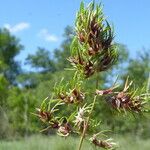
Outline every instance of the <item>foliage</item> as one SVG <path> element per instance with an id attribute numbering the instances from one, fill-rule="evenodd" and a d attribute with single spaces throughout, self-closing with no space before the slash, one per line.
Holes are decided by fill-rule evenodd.
<path id="1" fill-rule="evenodd" d="M 74 33 L 73 28 L 71 26 L 67 26 L 65 29 L 63 36 L 64 37 L 64 41 L 62 43 L 60 48 L 59 49 L 55 49 L 54 52 L 54 56 L 55 64 L 57 71 L 60 71 L 64 69 L 62 68 L 65 68 L 69 66 L 70 66 L 70 65 L 66 58 L 68 58 L 70 55 L 70 45 L 72 41 Z"/>
<path id="2" fill-rule="evenodd" d="M 149 50 L 143 50 L 142 52 L 138 52 L 138 56 L 137 59 L 130 59 L 129 61 L 129 65 L 127 66 L 126 73 L 124 76 L 127 74 L 131 75 L 130 76 L 130 78 L 132 78 L 136 84 L 137 87 L 140 87 L 145 85 L 146 84 L 149 77 L 150 71 L 150 55 Z"/>
<path id="3" fill-rule="evenodd" d="M 19 41 L 16 37 L 12 35 L 5 29 L 0 29 L 0 61 L 1 59 L 0 64 L 0 66 L 2 66 L 0 70 L 9 81 L 9 82 L 14 84 L 15 83 L 15 79 L 17 75 L 21 72 L 21 69 L 19 63 L 15 60 L 15 56 L 18 55 L 23 48 L 23 47 L 19 42 Z"/>
<path id="4" fill-rule="evenodd" d="M 1 90 L 0 99 L 0 106 L 5 106 L 6 108 L 7 104 L 6 100 L 8 93 L 8 91 L 7 91 L 9 83 L 8 82 L 5 77 L 1 74 L 0 75 L 0 92 Z"/>
<path id="5" fill-rule="evenodd" d="M 12 111 L 9 114 L 9 122 L 11 127 L 15 132 L 23 135 L 26 134 L 30 133 L 33 129 L 34 130 L 31 124 L 35 121 L 34 120 L 33 117 L 30 117 L 31 113 L 32 111 L 33 113 L 33 108 L 34 108 L 36 103 L 36 99 L 35 99 L 34 95 L 30 95 L 30 91 L 25 90 L 27 89 L 21 90 L 17 87 L 13 87 L 9 93 L 9 95 L 7 99 L 8 103 L 7 109 Z M 32 122 L 30 121 L 32 118 Z"/>
<path id="6" fill-rule="evenodd" d="M 60 71 L 64 68 L 69 66 L 69 64 L 66 58 L 70 56 L 70 45 L 74 35 L 72 27 L 68 26 L 65 28 L 64 35 L 63 33 L 64 40 L 61 45 L 60 48 L 55 49 L 52 55 L 48 50 L 39 47 L 35 54 L 29 54 L 26 59 L 26 64 L 28 64 L 32 67 L 43 73 L 50 72 Z"/>
<path id="7" fill-rule="evenodd" d="M 38 50 L 37 50 L 35 55 L 31 55 L 30 53 L 26 59 L 26 63 L 31 64 L 32 67 L 35 68 L 36 68 L 42 71 L 42 72 L 46 72 L 51 71 L 51 72 L 55 71 L 54 63 L 50 57 L 50 55 L 49 51 L 39 47 Z"/>

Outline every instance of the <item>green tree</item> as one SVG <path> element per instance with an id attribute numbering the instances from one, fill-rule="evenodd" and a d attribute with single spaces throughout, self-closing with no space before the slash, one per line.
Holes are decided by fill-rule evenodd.
<path id="1" fill-rule="evenodd" d="M 28 55 L 26 59 L 26 64 L 28 64 L 32 67 L 39 70 L 41 72 L 53 72 L 57 70 L 58 71 L 63 70 L 63 68 L 68 66 L 69 64 L 67 59 L 70 55 L 70 48 L 71 42 L 73 38 L 73 31 L 72 27 L 68 26 L 65 29 L 63 36 L 65 38 L 60 47 L 60 48 L 54 50 L 54 54 L 53 58 L 52 56 L 48 50 L 39 47 L 35 54 L 31 55 L 31 54 Z"/>
<path id="2" fill-rule="evenodd" d="M 7 99 L 6 101 L 8 94 L 8 84 L 9 86 L 8 82 L 5 77 L 1 74 L 0 75 L 0 106 L 4 107 L 5 106 L 6 108 L 7 104 Z"/>
<path id="3" fill-rule="evenodd" d="M 34 121 L 35 119 L 32 114 L 30 113 L 35 111 L 36 103 L 37 105 L 37 100 L 35 99 L 35 95 L 33 91 L 25 88 L 21 89 L 17 87 L 13 87 L 9 92 L 8 98 L 7 99 L 8 103 L 7 108 L 7 112 L 9 120 L 10 126 L 15 135 L 17 133 L 24 135 L 34 131 L 35 130 L 34 127 L 39 123 Z"/>
<path id="4" fill-rule="evenodd" d="M 125 75 L 123 77 L 124 79 L 126 75 L 130 75 L 128 76 L 135 82 L 136 86 L 140 87 L 145 85 L 148 80 L 149 75 L 150 71 L 150 55 L 149 50 L 143 50 L 142 52 L 138 52 L 137 55 L 137 57 L 136 58 L 132 58 L 129 60 L 129 64 L 126 69 Z"/>
<path id="5" fill-rule="evenodd" d="M 31 66 L 32 67 L 37 69 L 42 72 L 50 72 L 48 71 L 52 72 L 56 70 L 55 69 L 54 63 L 50 55 L 50 52 L 47 50 L 43 48 L 41 48 L 39 47 L 35 54 L 31 55 L 31 54 L 28 55 L 26 59 L 26 64 L 30 64 Z"/>
<path id="6" fill-rule="evenodd" d="M 67 59 L 70 55 L 70 46 L 73 39 L 74 31 L 72 27 L 71 26 L 67 26 L 65 29 L 64 34 L 63 33 L 64 40 L 61 45 L 60 48 L 54 50 L 54 57 L 56 64 L 56 68 L 58 71 L 62 70 L 70 65 Z"/>
<path id="7" fill-rule="evenodd" d="M 15 83 L 15 79 L 18 74 L 20 74 L 21 70 L 21 68 L 19 64 L 15 59 L 15 58 L 20 52 L 23 48 L 23 46 L 19 43 L 19 39 L 18 39 L 14 36 L 10 34 L 10 32 L 6 29 L 0 29 L 0 61 L 1 59 L 0 66 L 0 73 L 3 73 L 6 78 L 11 84 L 13 84 Z"/>

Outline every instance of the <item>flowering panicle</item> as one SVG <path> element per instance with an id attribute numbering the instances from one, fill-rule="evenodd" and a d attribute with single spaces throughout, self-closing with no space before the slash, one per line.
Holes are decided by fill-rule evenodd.
<path id="1" fill-rule="evenodd" d="M 61 136 L 65 136 L 66 137 L 67 135 L 68 137 L 71 131 L 71 125 L 67 122 L 62 124 L 61 124 L 58 129 L 57 134 Z"/>
<path id="2" fill-rule="evenodd" d="M 141 112 L 142 108 L 142 100 L 139 96 L 135 97 L 132 97 L 132 95 L 130 95 L 127 93 L 123 92 L 119 92 L 118 94 L 112 97 L 111 97 L 109 101 L 114 108 L 126 110 L 131 110 L 137 112 Z"/>
<path id="3" fill-rule="evenodd" d="M 44 131 L 50 128 L 55 129 L 57 130 L 57 134 L 61 136 L 68 136 L 71 132 L 72 131 L 71 124 L 69 122 L 68 123 L 66 119 L 63 119 L 63 122 L 62 119 L 63 118 L 58 118 L 53 115 L 55 114 L 50 113 L 51 111 L 48 112 L 40 110 L 41 109 L 37 109 L 38 111 L 38 115 L 37 115 L 40 119 L 42 122 L 47 123 L 50 125 L 45 129 L 44 129 L 40 131 Z"/>
<path id="4" fill-rule="evenodd" d="M 119 110 L 123 110 L 126 111 L 126 110 L 138 113 L 143 111 L 144 106 L 145 102 L 144 102 L 146 97 L 144 97 L 140 95 L 136 95 L 137 90 L 131 91 L 133 92 L 128 92 L 129 88 L 132 84 L 133 82 L 131 81 L 128 85 L 128 79 L 127 79 L 123 90 L 119 92 L 117 91 L 116 93 L 114 90 L 116 87 L 115 88 L 113 87 L 109 89 L 103 90 L 96 90 L 96 94 L 101 96 L 105 96 L 106 101 L 110 104 L 111 104 L 112 107 Z"/>
<path id="5" fill-rule="evenodd" d="M 117 144 L 113 142 L 112 143 L 112 139 L 102 140 L 103 139 L 98 139 L 96 133 L 95 136 L 94 134 L 92 138 L 90 138 L 90 141 L 96 146 L 101 148 L 113 150 L 116 149 Z"/>
<path id="6" fill-rule="evenodd" d="M 75 126 L 77 126 L 79 130 L 82 130 L 84 127 L 86 120 L 86 114 L 89 113 L 91 107 L 90 106 L 86 106 L 86 104 L 81 108 L 79 108 L 79 112 L 78 110 L 76 117 L 75 115 L 75 121 L 74 119 Z"/>
<path id="7" fill-rule="evenodd" d="M 78 89 L 74 89 L 70 92 L 72 93 L 66 93 L 68 92 L 64 93 L 59 93 L 58 97 L 64 102 L 68 104 L 75 103 L 80 103 L 84 100 L 85 96 L 82 92 L 77 90 Z"/>
<path id="8" fill-rule="evenodd" d="M 84 115 L 85 111 L 84 113 L 85 109 L 83 108 L 79 108 L 79 112 L 78 112 L 76 117 L 75 115 L 76 120 L 74 121 L 76 126 L 78 126 L 80 128 L 82 125 L 83 127 L 83 124 L 85 121 Z"/>
<path id="9" fill-rule="evenodd" d="M 85 84 L 91 76 L 97 75 L 103 71 L 107 71 L 112 65 L 114 65 L 118 57 L 118 55 L 115 44 L 113 43 L 114 35 L 112 28 L 105 18 L 100 5 L 95 6 L 94 2 L 90 3 L 86 8 L 82 1 L 77 16 L 75 26 L 76 34 L 73 40 L 70 48 L 71 50 L 71 57 L 67 58 L 73 67 L 74 75 L 71 80 L 64 83 L 62 79 L 59 84 L 56 84 L 48 102 L 48 99 L 44 100 L 42 104 L 40 109 L 37 109 L 37 114 L 36 114 L 43 123 L 48 126 L 46 129 L 50 128 L 55 129 L 57 134 L 61 136 L 66 137 L 73 133 L 77 133 L 81 135 L 81 138 L 78 150 L 82 150 L 81 149 L 83 141 L 87 134 L 94 131 L 95 132 L 97 127 L 99 127 L 99 119 L 97 124 L 93 116 L 93 112 L 97 103 L 97 96 L 103 96 L 106 101 L 114 108 L 118 110 L 130 111 L 138 113 L 142 112 L 146 96 L 137 94 L 136 90 L 128 91 L 132 84 L 132 82 L 128 83 L 128 78 L 125 84 L 124 89 L 118 92 L 115 85 L 109 89 L 103 90 L 96 89 L 94 94 L 89 92 L 84 86 Z M 117 145 L 109 139 L 97 138 L 98 134 L 94 134 L 90 141 L 96 146 L 100 148 L 110 149 L 114 149 Z M 92 103 L 88 104 L 87 98 L 94 98 Z M 97 79 L 96 86 L 98 85 L 98 77 Z M 59 111 L 63 111 L 63 113 L 59 113 Z"/>
<path id="10" fill-rule="evenodd" d="M 40 119 L 42 122 L 47 122 L 51 120 L 52 116 L 52 114 L 51 113 L 47 111 L 43 111 L 43 110 L 37 108 L 37 113 L 38 111 L 37 115 Z"/>
<path id="11" fill-rule="evenodd" d="M 104 71 L 108 69 L 114 64 L 117 59 L 117 52 L 115 47 L 113 43 L 112 43 L 114 35 L 112 29 L 110 25 L 104 17 L 103 13 L 102 12 L 101 7 L 97 6 L 95 11 L 94 3 L 92 3 L 86 8 L 85 9 L 83 4 L 82 3 L 80 9 L 77 15 L 76 26 L 76 30 L 77 34 L 75 39 L 72 44 L 72 47 L 78 46 L 77 47 L 72 49 L 72 58 L 71 56 L 69 60 L 73 65 L 73 66 L 81 70 L 85 76 L 87 78 L 93 75 L 94 73 Z M 81 47 L 79 51 L 78 47 Z"/>

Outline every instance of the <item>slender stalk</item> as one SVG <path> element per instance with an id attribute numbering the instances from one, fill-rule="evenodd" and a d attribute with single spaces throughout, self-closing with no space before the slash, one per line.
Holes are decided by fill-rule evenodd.
<path id="1" fill-rule="evenodd" d="M 98 88 L 99 82 L 99 75 L 97 71 L 96 78 L 96 90 Z"/>
<path id="2" fill-rule="evenodd" d="M 95 95 L 93 100 L 93 104 L 88 117 L 86 123 L 85 123 L 83 131 L 81 136 L 78 150 L 81 150 L 84 138 L 87 130 L 88 124 L 90 120 L 90 118 L 94 109 L 94 108 L 96 101 L 97 95 Z M 98 86 L 99 82 L 98 84 L 99 79 L 99 75 L 97 72 L 96 77 L 96 88 L 97 90 Z"/>
<path id="3" fill-rule="evenodd" d="M 94 109 L 95 104 L 97 95 L 95 95 L 93 102 L 93 104 L 88 117 L 86 123 L 85 123 L 83 131 L 81 136 L 78 150 L 81 150 L 83 142 L 83 140 L 85 136 L 87 129 L 90 118 Z"/>

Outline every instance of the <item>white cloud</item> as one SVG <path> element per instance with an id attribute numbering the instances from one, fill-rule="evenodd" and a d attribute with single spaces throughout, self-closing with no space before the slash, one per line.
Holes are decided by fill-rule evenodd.
<path id="1" fill-rule="evenodd" d="M 38 35 L 38 36 L 42 38 L 46 41 L 51 42 L 57 42 L 58 41 L 58 37 L 54 35 L 49 33 L 47 29 L 42 29 Z"/>
<path id="2" fill-rule="evenodd" d="M 17 24 L 13 26 L 12 26 L 9 24 L 5 24 L 4 27 L 8 29 L 11 33 L 16 33 L 23 30 L 28 29 L 30 26 L 30 24 L 25 22 L 21 22 Z"/>

